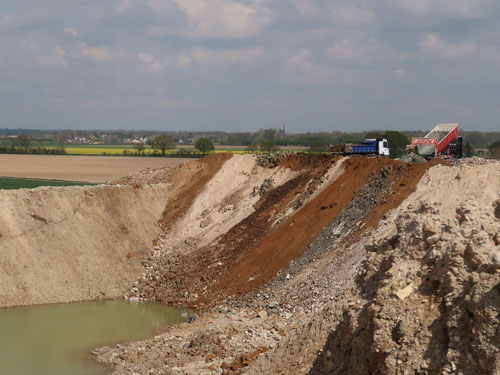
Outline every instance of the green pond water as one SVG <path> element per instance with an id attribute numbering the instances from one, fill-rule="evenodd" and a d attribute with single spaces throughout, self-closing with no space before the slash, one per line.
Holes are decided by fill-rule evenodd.
<path id="1" fill-rule="evenodd" d="M 172 324 L 188 320 L 181 316 L 182 310 L 161 305 L 148 303 L 131 303 L 123 301 L 97 302 L 41 306 L 0 310 L 0 374 L 11 375 L 99 375 L 108 373 L 109 369 L 91 361 L 90 350 L 101 346 L 145 339 L 153 336 Z"/>

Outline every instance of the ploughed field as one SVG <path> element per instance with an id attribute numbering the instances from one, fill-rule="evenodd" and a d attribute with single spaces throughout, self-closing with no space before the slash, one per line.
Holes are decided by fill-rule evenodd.
<path id="1" fill-rule="evenodd" d="M 437 161 L 420 164 L 377 158 L 280 153 L 256 155 L 216 154 L 171 168 L 145 170 L 99 187 L 45 188 L 0 194 L 1 213 L 0 262 L 3 306 L 119 297 L 137 299 L 188 307 L 198 312 L 195 322 L 179 324 L 150 340 L 94 350 L 96 360 L 114 365 L 114 374 L 145 373 L 155 374 L 368 373 L 493 373 L 500 371 L 500 340 L 495 332 L 500 322 L 500 225 L 500 163 L 475 158 L 462 160 L 455 165 Z"/>
<path id="2" fill-rule="evenodd" d="M 176 158 L 147 158 L 87 156 L 83 156 L 65 155 L 61 156 L 51 155 L 26 155 L 0 154 L 0 176 L 6 177 L 30 178 L 75 181 L 101 183 L 117 180 L 125 175 L 143 170 L 147 168 L 153 169 L 157 168 L 172 167 L 184 163 L 188 159 Z"/>

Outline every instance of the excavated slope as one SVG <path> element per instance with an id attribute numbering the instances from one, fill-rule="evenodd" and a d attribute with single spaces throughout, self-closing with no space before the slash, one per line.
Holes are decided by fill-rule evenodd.
<path id="1" fill-rule="evenodd" d="M 191 176 L 189 194 L 180 189 L 168 199 L 162 219 L 162 230 L 144 264 L 144 275 L 130 289 L 127 295 L 172 304 L 188 305 L 212 313 L 202 313 L 193 325 L 180 326 L 145 343 L 132 343 L 119 350 L 106 348 L 95 352 L 98 360 L 116 365 L 115 374 L 140 373 L 147 371 L 154 374 L 213 373 L 238 374 L 246 371 L 250 373 L 304 373 L 308 371 L 332 324 L 339 319 L 351 293 L 355 271 L 363 257 L 363 245 L 383 220 L 417 189 L 417 185 L 429 168 L 440 163 L 412 164 L 387 159 L 358 157 L 337 158 L 326 155 L 277 154 L 273 155 L 235 155 L 226 161 L 209 180 L 195 174 Z M 129 179 L 131 184 L 146 181 L 156 173 L 152 172 L 145 176 Z M 214 164 L 216 156 L 211 156 L 204 163 Z"/>
<path id="2" fill-rule="evenodd" d="M 203 307 L 257 289 L 270 281 L 293 260 L 300 258 L 324 228 L 342 212 L 369 180 L 381 175 L 379 203 L 367 208 L 362 216 L 369 216 L 366 227 L 357 234 L 376 224 L 380 218 L 413 191 L 430 164 L 408 164 L 380 158 L 335 158 L 323 155 L 278 155 L 269 161 L 267 156 L 235 155 L 223 165 L 206 186 L 199 182 L 205 177 L 196 175 L 189 182 L 196 190 L 187 185 L 168 200 L 162 222 L 162 232 L 146 265 L 146 273 L 132 293 L 144 298 L 163 302 Z"/>
<path id="3" fill-rule="evenodd" d="M 165 210 L 165 204 L 169 198 L 177 202 L 189 202 L 231 155 L 211 157 L 209 164 L 204 160 L 197 160 L 179 167 L 148 170 L 123 179 L 114 184 L 89 187 L 43 187 L 34 189 L 0 190 L 0 307 L 35 304 L 67 302 L 108 298 L 121 298 L 127 287 L 144 273 L 142 261 L 151 250 L 152 243 L 161 232 L 160 220 Z"/>
<path id="4" fill-rule="evenodd" d="M 160 229 L 157 223 L 171 190 L 166 184 L 136 188 L 129 186 L 58 187 L 0 191 L 0 283 L 0 307 L 121 297 L 125 286 L 135 280 L 142 272 L 141 260 L 150 250 L 152 240 L 159 234 Z"/>

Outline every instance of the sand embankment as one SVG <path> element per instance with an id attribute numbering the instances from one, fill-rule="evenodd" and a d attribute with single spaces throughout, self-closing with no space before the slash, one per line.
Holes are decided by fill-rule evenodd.
<path id="1" fill-rule="evenodd" d="M 143 271 L 141 261 L 150 249 L 152 240 L 156 238 L 160 230 L 158 223 L 172 187 L 166 184 L 140 186 L 104 185 L 88 187 L 43 187 L 31 190 L 0 190 L 0 293 L 0 307 L 20 305 L 51 303 L 121 297 L 124 287 L 131 284 Z"/>

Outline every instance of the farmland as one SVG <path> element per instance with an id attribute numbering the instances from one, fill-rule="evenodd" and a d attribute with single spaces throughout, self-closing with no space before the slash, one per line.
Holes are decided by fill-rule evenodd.
<path id="1" fill-rule="evenodd" d="M 128 174 L 149 168 L 151 169 L 175 166 L 181 164 L 187 160 L 182 158 L 141 158 L 119 157 L 109 157 L 99 156 L 91 157 L 72 155 L 59 156 L 49 155 L 34 155 L 2 154 L 0 157 L 0 176 L 20 178 L 30 178 L 87 182 L 98 183 L 106 182 L 118 179 Z"/>
<path id="2" fill-rule="evenodd" d="M 137 151 L 132 144 L 83 144 L 65 143 L 63 146 L 67 154 L 72 155 L 89 155 L 93 156 L 98 155 L 102 156 L 105 155 L 136 155 Z M 231 145 L 215 145 L 215 152 L 229 152 L 241 154 L 246 153 L 247 146 Z M 172 154 L 184 151 L 197 152 L 193 145 L 177 145 L 176 149 L 172 150 L 167 150 L 165 154 Z M 61 148 L 61 145 L 53 142 L 34 142 L 32 146 L 53 149 Z M 307 150 L 308 147 L 298 146 L 283 146 L 279 149 L 287 151 L 298 152 Z M 146 144 L 143 154 L 152 154 L 155 150 Z M 156 149 L 157 154 L 161 152 Z"/>
<path id="3" fill-rule="evenodd" d="M 40 179 L 22 178 L 0 177 L 0 189 L 8 189 L 6 190 L 14 189 L 29 188 L 29 189 L 38 187 L 43 186 L 80 186 L 87 185 L 90 183 L 77 182 L 57 180 L 48 180 Z"/>
<path id="4" fill-rule="evenodd" d="M 130 145 L 69 145 L 64 147 L 68 155 L 112 155 L 135 154 L 138 152 Z M 246 146 L 216 146 L 215 152 L 229 152 L 241 154 L 246 153 Z M 196 151 L 193 146 L 179 146 L 174 150 L 166 150 L 166 155 L 176 153 L 181 150 L 186 151 Z M 281 148 L 288 151 L 303 151 L 307 148 L 295 146 L 288 147 L 289 146 Z M 146 147 L 142 153 L 151 154 L 155 151 L 150 147 Z"/>

